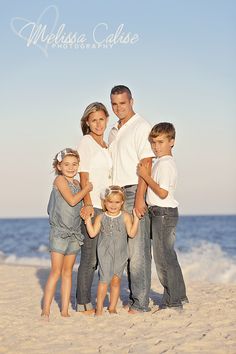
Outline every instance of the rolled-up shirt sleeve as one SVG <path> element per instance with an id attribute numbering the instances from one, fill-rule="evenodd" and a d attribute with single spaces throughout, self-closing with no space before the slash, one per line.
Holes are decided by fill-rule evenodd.
<path id="1" fill-rule="evenodd" d="M 171 172 L 171 168 L 169 164 L 164 162 L 161 164 L 160 165 L 158 171 L 158 183 L 160 187 L 161 188 L 169 192 L 170 186 L 172 183 L 171 176 L 172 176 Z"/>
<path id="2" fill-rule="evenodd" d="M 86 140 L 82 138 L 80 142 L 78 147 L 78 151 L 80 158 L 79 168 L 79 172 L 90 172 L 92 155 L 93 154 L 92 150 L 89 145 Z"/>
<path id="3" fill-rule="evenodd" d="M 145 121 L 142 125 L 141 129 L 137 129 L 136 136 L 136 142 L 135 140 L 136 145 L 136 149 L 139 161 L 145 158 L 152 157 L 154 157 L 155 156 L 151 148 L 150 142 L 149 142 L 148 138 L 151 130 L 151 126 L 147 123 Z"/>

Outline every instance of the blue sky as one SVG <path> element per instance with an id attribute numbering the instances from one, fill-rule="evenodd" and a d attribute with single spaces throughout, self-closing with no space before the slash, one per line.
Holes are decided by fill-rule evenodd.
<path id="1" fill-rule="evenodd" d="M 94 1 L 9 1 L 2 2 L 0 28 L 2 49 L 0 58 L 1 98 L 0 114 L 1 118 L 0 142 L 1 154 L 1 202 L 0 217 L 45 216 L 47 203 L 53 179 L 51 164 L 54 154 L 66 147 L 76 147 L 81 136 L 80 127 L 80 118 L 86 106 L 93 101 L 102 101 L 110 112 L 109 127 L 116 121 L 109 102 L 110 88 L 117 84 L 125 84 L 132 90 L 135 104 L 134 108 L 153 125 L 161 121 L 171 121 L 176 125 L 177 134 L 174 152 L 179 172 L 177 196 L 182 214 L 217 214 L 236 213 L 236 166 L 235 162 L 236 142 L 236 68 L 236 27 L 235 23 L 236 1 L 199 0 L 125 1 L 104 0 Z M 27 45 L 32 27 L 23 28 L 28 22 L 46 25 L 45 35 L 55 34 L 64 23 L 64 32 L 86 37 L 86 44 L 94 45 L 95 40 L 103 44 L 122 26 L 123 36 L 138 37 L 137 43 L 116 43 L 110 48 L 55 48 L 39 39 L 35 44 Z"/>

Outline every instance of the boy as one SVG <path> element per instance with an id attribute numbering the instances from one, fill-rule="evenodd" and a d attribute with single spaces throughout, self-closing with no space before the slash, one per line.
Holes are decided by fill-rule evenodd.
<path id="1" fill-rule="evenodd" d="M 175 140 L 175 127 L 170 123 L 159 123 L 153 127 L 149 135 L 149 141 L 154 153 L 157 158 L 152 168 L 152 173 L 150 177 L 148 170 L 144 164 L 139 163 L 137 170 L 138 175 L 144 179 L 148 186 L 147 195 L 147 201 L 151 218 L 152 228 L 153 250 L 154 259 L 156 266 L 157 272 L 160 282 L 164 288 L 164 293 L 162 298 L 162 302 L 158 309 L 163 309 L 169 307 L 182 309 L 183 304 L 188 302 L 185 286 L 181 269 L 174 248 L 176 226 L 178 219 L 178 203 L 173 196 L 176 188 L 177 176 L 176 166 L 172 154 L 172 150 Z"/>

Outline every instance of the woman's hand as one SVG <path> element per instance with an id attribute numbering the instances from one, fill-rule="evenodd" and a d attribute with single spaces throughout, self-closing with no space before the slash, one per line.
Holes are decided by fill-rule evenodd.
<path id="1" fill-rule="evenodd" d="M 133 214 L 133 218 L 134 220 L 137 219 L 139 220 L 138 216 L 137 216 L 135 208 L 134 207 L 132 212 Z"/>
<path id="2" fill-rule="evenodd" d="M 92 205 L 87 205 L 86 207 L 86 205 L 82 207 L 81 210 L 80 215 L 83 220 L 85 220 L 89 218 L 89 217 L 93 217 L 94 215 L 94 209 Z"/>

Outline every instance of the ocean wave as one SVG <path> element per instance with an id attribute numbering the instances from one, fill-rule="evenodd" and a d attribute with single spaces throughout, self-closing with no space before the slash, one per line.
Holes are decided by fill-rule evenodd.
<path id="1" fill-rule="evenodd" d="M 190 251 L 186 253 L 178 252 L 179 259 L 183 272 L 186 281 L 207 281 L 215 283 L 236 283 L 236 259 L 226 254 L 218 244 L 202 241 L 196 246 L 192 247 Z"/>
<path id="2" fill-rule="evenodd" d="M 42 244 L 38 247 L 37 252 L 42 253 L 48 253 L 48 247 L 49 246 Z"/>
<path id="3" fill-rule="evenodd" d="M 46 267 L 50 267 L 51 261 L 50 263 L 50 259 L 35 257 L 19 257 L 14 254 L 9 255 L 5 255 L 4 253 L 0 251 L 0 263 L 13 265 L 32 266 L 40 267 L 41 266 Z"/>
<path id="4" fill-rule="evenodd" d="M 178 257 L 186 282 L 197 281 L 206 281 L 214 283 L 232 283 L 236 284 L 236 259 L 231 257 L 224 252 L 218 244 L 203 241 L 197 245 L 193 247 L 187 252 L 182 252 L 177 250 Z M 0 251 L 0 262 L 6 264 L 17 265 L 50 267 L 50 259 L 39 257 L 19 257 L 14 254 L 7 255 Z M 152 278 L 155 279 L 157 278 L 154 261 L 152 259 Z M 46 250 L 43 245 L 38 248 L 39 253 L 43 254 Z M 75 267 L 78 267 L 80 256 L 78 255 L 77 261 Z"/>

